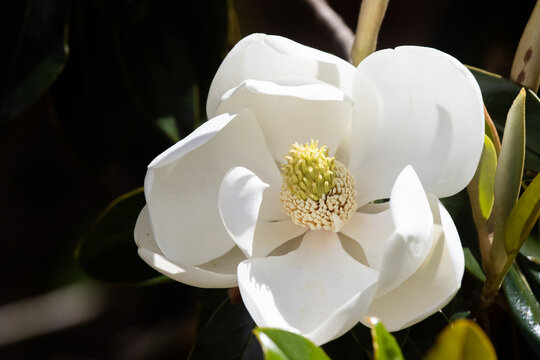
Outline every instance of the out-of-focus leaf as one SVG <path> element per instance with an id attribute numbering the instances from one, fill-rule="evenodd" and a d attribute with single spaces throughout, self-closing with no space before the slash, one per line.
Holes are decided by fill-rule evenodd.
<path id="1" fill-rule="evenodd" d="M 404 359 L 400 348 L 396 340 L 385 328 L 383 324 L 379 321 L 375 320 L 376 321 L 372 321 L 372 325 L 371 332 L 373 341 L 374 355 L 374 360 L 402 360 Z"/>
<path id="2" fill-rule="evenodd" d="M 516 97 L 520 91 L 521 86 L 511 81 L 500 76 L 477 68 L 469 67 L 469 69 L 475 77 L 480 86 L 484 102 L 500 134 L 501 134 L 504 128 L 507 112 Z M 526 109 L 527 118 L 526 129 L 526 143 L 527 147 L 525 163 L 525 168 L 540 171 L 540 135 L 540 101 L 537 96 L 531 90 L 527 90 Z"/>
<path id="3" fill-rule="evenodd" d="M 129 148 L 148 147 L 158 142 L 160 151 L 170 143 L 158 129 L 162 125 L 157 119 L 172 118 L 178 131 L 173 137 L 183 138 L 202 122 L 200 117 L 210 83 L 224 55 L 226 37 L 227 15 L 226 0 L 203 2 L 166 0 L 112 1 L 94 0 L 73 2 L 70 26 L 70 39 L 71 49 L 70 60 L 53 88 L 52 94 L 58 119 L 68 141 L 82 160 L 94 169 L 104 170 Z M 147 153 L 159 153 L 153 146 Z"/>
<path id="4" fill-rule="evenodd" d="M 498 164 L 495 176 L 495 184 L 494 188 L 495 196 L 495 200 L 493 208 L 494 237 L 491 249 L 491 263 L 493 270 L 497 272 L 501 271 L 507 259 L 507 254 L 504 241 L 504 228 L 508 217 L 518 198 L 521 184 L 523 170 L 525 146 L 525 101 L 526 93 L 523 88 L 509 110 L 505 127 L 500 155 L 498 160 Z"/>
<path id="5" fill-rule="evenodd" d="M 527 341 L 536 353 L 540 356 L 540 305 L 537 299 L 533 293 L 527 281 L 515 263 L 510 268 L 503 283 L 503 288 L 507 301 L 512 313 Z"/>
<path id="6" fill-rule="evenodd" d="M 438 337 L 434 347 L 427 353 L 426 360 L 497 360 L 495 351 L 489 339 L 479 326 L 475 323 L 466 319 L 460 319 L 448 325 Z"/>
<path id="7" fill-rule="evenodd" d="M 540 215 L 540 175 L 538 175 L 529 185 L 512 210 L 506 223 L 505 230 L 505 246 L 508 254 L 517 254 L 522 245 L 528 237 L 533 227 Z"/>
<path id="8" fill-rule="evenodd" d="M 230 301 L 227 297 L 218 307 L 208 320 L 199 333 L 189 357 L 189 360 L 226 359 L 243 359 L 260 358 L 260 348 L 257 343 L 253 338 L 252 331 L 255 325 L 251 317 L 245 308 L 243 304 L 232 305 Z"/>
<path id="9" fill-rule="evenodd" d="M 82 269 L 89 275 L 97 279 L 110 282 L 118 282 L 125 283 L 140 282 L 158 278 L 160 275 L 140 259 L 137 252 L 137 246 L 135 245 L 133 233 L 137 216 L 145 204 L 144 192 L 141 188 L 116 198 L 99 217 L 97 221 L 89 232 L 79 244 L 76 251 L 76 256 Z"/>
<path id="10" fill-rule="evenodd" d="M 158 127 L 159 128 L 174 142 L 180 141 L 180 137 L 178 128 L 174 117 L 163 117 L 158 119 L 157 119 L 156 123 Z"/>
<path id="11" fill-rule="evenodd" d="M 464 251 L 465 263 L 466 270 L 474 276 L 474 277 L 482 282 L 484 282 L 486 279 L 485 275 L 480 265 L 471 251 L 469 247 L 464 247 L 463 250 Z"/>
<path id="12" fill-rule="evenodd" d="M 464 190 L 452 196 L 440 199 L 444 206 L 448 211 L 455 222 L 461 215 L 463 211 L 468 207 L 468 203 L 467 192 Z"/>
<path id="13" fill-rule="evenodd" d="M 262 346 L 264 355 L 266 360 L 329 360 L 329 358 L 322 349 L 318 347 L 306 338 L 300 335 L 280 329 L 268 328 L 256 328 L 253 332 L 257 337 Z"/>
<path id="14" fill-rule="evenodd" d="M 0 122 L 9 120 L 18 115 L 38 99 L 52 83 L 62 70 L 68 53 L 66 40 L 67 30 L 67 17 L 70 0 L 53 0 L 43 1 L 22 0 L 13 2 L 4 2 L 0 7 L 1 32 L 0 41 L 1 54 L 0 59 Z"/>

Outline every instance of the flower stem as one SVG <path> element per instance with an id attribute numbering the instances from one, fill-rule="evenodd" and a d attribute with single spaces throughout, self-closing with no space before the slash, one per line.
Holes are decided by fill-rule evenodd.
<path id="1" fill-rule="evenodd" d="M 353 65 L 357 66 L 362 60 L 376 50 L 377 41 L 379 30 L 383 20 L 389 0 L 363 0 L 361 6 L 359 14 L 355 38 L 351 54 Z"/>

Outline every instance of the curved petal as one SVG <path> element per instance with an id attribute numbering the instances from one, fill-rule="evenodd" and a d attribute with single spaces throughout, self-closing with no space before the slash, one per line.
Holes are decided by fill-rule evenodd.
<path id="1" fill-rule="evenodd" d="M 350 218 L 348 223 L 342 228 L 341 232 L 357 242 L 361 247 L 368 265 L 375 270 L 380 270 L 383 256 L 387 241 L 395 230 L 395 226 L 390 209 L 386 204 L 379 204 L 379 211 L 363 211 L 365 207 L 361 208 Z"/>
<path id="2" fill-rule="evenodd" d="M 372 270 L 351 258 L 342 248 L 336 233 L 330 231 L 319 230 L 307 232 L 299 248 L 283 256 L 247 259 L 238 266 L 238 281 L 244 303 L 258 326 L 279 327 L 303 334 L 319 345 L 339 336 L 352 327 L 363 316 L 373 297 L 377 276 L 377 271 Z"/>
<path id="3" fill-rule="evenodd" d="M 218 195 L 219 187 L 224 175 L 231 167 L 239 165 L 248 167 L 257 173 L 264 182 L 278 187 L 281 182 L 281 176 L 277 167 L 266 147 L 263 135 L 252 113 L 248 109 L 236 114 L 224 114 L 208 121 L 187 137 L 170 148 L 156 158 L 149 166 L 145 181 L 145 193 L 155 238 L 164 255 L 176 263 L 194 265 L 205 263 L 223 255 L 232 249 L 235 245 L 234 241 L 230 238 L 222 223 L 218 208 Z M 271 215 L 278 220 L 284 218 L 278 199 Z"/>
<path id="4" fill-rule="evenodd" d="M 289 150 L 290 145 L 296 142 L 302 144 L 315 140 L 319 140 L 319 146 L 327 145 L 332 157 L 345 135 L 349 133 L 352 116 L 352 101 L 342 91 L 335 87 L 321 82 L 308 79 L 295 79 L 286 83 L 254 80 L 247 80 L 225 94 L 217 109 L 217 113 L 234 112 L 247 107 L 254 112 L 264 134 L 269 149 L 276 161 L 283 162 L 283 157 Z"/>
<path id="5" fill-rule="evenodd" d="M 375 52 L 358 66 L 354 81 L 353 97 L 355 104 L 352 128 L 350 170 L 356 176 L 358 193 L 360 200 L 359 205 L 367 201 L 388 197 L 393 180 L 406 165 L 413 166 L 427 192 L 441 197 L 455 194 L 466 186 L 474 174 L 482 151 L 484 128 L 483 102 L 479 87 L 471 73 L 453 57 L 434 49 L 409 46 Z"/>
<path id="6" fill-rule="evenodd" d="M 270 200 L 279 200 L 279 194 L 265 193 L 270 185 L 264 183 L 251 171 L 242 167 L 236 167 L 229 170 L 222 181 L 219 191 L 218 205 L 223 224 L 231 237 L 247 257 L 258 256 L 266 256 L 273 250 L 291 239 L 303 234 L 307 230 L 295 224 L 289 219 L 269 222 L 259 219 L 260 213 L 264 212 L 264 202 L 270 194 Z"/>
<path id="7" fill-rule="evenodd" d="M 428 254 L 433 242 L 433 218 L 427 197 L 417 176 L 412 167 L 408 166 L 399 175 L 392 189 L 390 200 L 390 208 L 395 228 L 394 232 L 387 240 L 381 262 L 377 295 L 381 295 L 396 287 L 415 272 L 421 266 Z"/>
<path id="8" fill-rule="evenodd" d="M 208 288 L 224 288 L 237 286 L 237 277 L 235 271 L 238 264 L 245 259 L 237 247 L 233 248 L 229 253 L 205 265 L 197 267 L 189 265 L 183 265 L 177 264 L 164 257 L 155 240 L 152 232 L 147 205 L 145 206 L 140 213 L 135 226 L 134 235 L 140 257 L 149 265 L 159 272 L 175 280 L 189 285 Z"/>
<path id="9" fill-rule="evenodd" d="M 365 213 L 357 212 L 341 232 L 355 240 L 362 246 L 366 260 L 371 267 L 380 271 L 377 289 L 377 296 L 387 293 L 407 279 L 422 265 L 432 246 L 433 238 L 433 218 L 427 197 L 413 168 L 408 166 L 401 173 L 396 180 L 392 190 L 389 205 L 389 209 L 373 213 Z"/>
<path id="10" fill-rule="evenodd" d="M 428 317 L 446 305 L 454 296 L 459 289 L 464 271 L 464 257 L 458 233 L 450 216 L 444 207 L 434 196 L 430 195 L 430 205 L 435 219 L 435 241 L 426 260 L 413 276 L 392 291 L 376 299 L 366 314 L 380 318 L 389 331 L 396 331 L 412 325 Z"/>
<path id="11" fill-rule="evenodd" d="M 210 87 L 207 103 L 207 117 L 215 116 L 220 98 L 230 89 L 237 86 L 246 79 L 265 80 L 272 80 L 282 78 L 298 77 L 319 80 L 335 86 L 343 90 L 349 96 L 352 92 L 352 81 L 355 69 L 351 64 L 335 56 L 297 43 L 284 37 L 261 34 L 254 34 L 246 37 L 236 44 L 224 59 L 215 76 Z"/>

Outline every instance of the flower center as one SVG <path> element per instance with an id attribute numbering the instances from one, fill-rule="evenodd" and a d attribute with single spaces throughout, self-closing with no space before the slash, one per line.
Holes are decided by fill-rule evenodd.
<path id="1" fill-rule="evenodd" d="M 285 155 L 286 163 L 282 164 L 283 185 L 281 191 L 281 202 L 284 210 L 296 224 L 314 229 L 321 229 L 339 231 L 345 224 L 356 209 L 356 201 L 355 180 L 342 163 L 329 156 L 327 146 L 318 147 L 318 141 L 312 141 L 303 145 L 295 143 L 290 146 L 289 153 Z"/>

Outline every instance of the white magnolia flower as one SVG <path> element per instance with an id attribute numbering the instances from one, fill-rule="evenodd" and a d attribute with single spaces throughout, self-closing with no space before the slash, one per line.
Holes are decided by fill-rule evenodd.
<path id="1" fill-rule="evenodd" d="M 208 121 L 150 163 L 145 181 L 146 206 L 141 212 L 134 232 L 140 255 L 150 266 L 175 280 L 198 287 L 239 287 L 245 305 L 258 326 L 278 327 L 301 333 L 320 345 L 341 335 L 367 316 L 378 316 L 391 331 L 405 328 L 429 316 L 448 303 L 459 289 L 464 269 L 464 257 L 455 224 L 437 198 L 455 194 L 467 185 L 476 169 L 483 146 L 484 128 L 483 105 L 480 90 L 471 73 L 453 57 L 434 49 L 410 46 L 379 51 L 366 58 L 357 68 L 332 55 L 298 44 L 283 37 L 255 34 L 240 41 L 225 58 L 212 83 L 207 102 Z M 388 202 L 373 201 L 390 198 Z"/>

